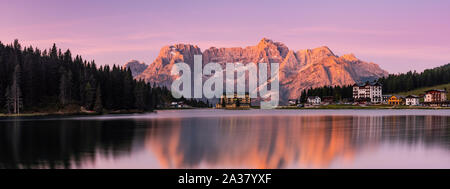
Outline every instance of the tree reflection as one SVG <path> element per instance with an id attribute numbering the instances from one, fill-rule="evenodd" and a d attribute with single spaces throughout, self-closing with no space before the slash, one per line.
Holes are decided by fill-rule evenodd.
<path id="1" fill-rule="evenodd" d="M 85 162 L 94 162 L 96 154 L 119 156 L 123 154 L 129 154 L 131 150 L 131 145 L 135 134 L 134 130 L 135 126 L 134 122 L 129 120 L 110 121 L 53 120 L 41 121 L 0 121 L 0 168 L 68 168 L 79 167 Z"/>

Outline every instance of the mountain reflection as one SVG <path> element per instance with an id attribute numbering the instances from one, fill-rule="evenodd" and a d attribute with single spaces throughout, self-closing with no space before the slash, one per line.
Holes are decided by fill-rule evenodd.
<path id="1" fill-rule="evenodd" d="M 427 145 L 438 145 L 449 150 L 449 117 L 439 116 L 402 116 L 370 117 L 336 116 L 320 116 L 288 117 L 274 116 L 272 117 L 235 117 L 200 119 L 173 119 L 161 121 L 153 120 L 147 124 L 157 127 L 152 127 L 146 136 L 146 147 L 155 154 L 163 168 L 300 168 L 327 168 L 333 161 L 339 159 L 351 162 L 354 157 L 361 149 L 374 147 L 384 142 L 400 142 L 409 145 L 420 143 Z"/>
<path id="2" fill-rule="evenodd" d="M 149 167 L 174 168 L 327 168 L 337 161 L 352 163 L 362 151 L 379 149 L 382 145 L 389 146 L 401 144 L 403 148 L 415 149 L 418 145 L 423 148 L 436 147 L 450 153 L 450 116 L 298 116 L 241 116 L 209 117 L 151 118 L 144 115 L 136 117 L 125 117 L 117 119 L 59 119 L 37 120 L 0 120 L 0 168 L 82 168 L 92 164 L 95 168 L 101 161 L 112 160 L 113 165 L 108 164 L 108 168 L 114 168 L 117 160 L 124 160 L 126 165 L 132 163 L 148 167 L 150 159 L 158 164 Z M 385 161 L 389 161 L 391 157 L 387 156 Z M 148 155 L 142 159 L 142 154 Z M 140 153 L 147 151 L 151 153 Z"/>

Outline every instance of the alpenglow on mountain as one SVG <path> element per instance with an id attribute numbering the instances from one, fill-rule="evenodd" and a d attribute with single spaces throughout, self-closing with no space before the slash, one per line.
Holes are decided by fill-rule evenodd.
<path id="1" fill-rule="evenodd" d="M 184 62 L 190 65 L 192 70 L 194 62 L 194 55 L 203 55 L 203 65 L 211 62 L 220 63 L 224 69 L 226 63 L 234 63 L 239 62 L 244 64 L 252 62 L 257 63 L 280 63 L 280 101 L 299 98 L 302 91 L 311 87 L 315 87 L 341 85 L 347 85 L 376 79 L 388 75 L 388 72 L 382 69 L 376 64 L 363 61 L 357 58 L 352 54 L 348 54 L 340 56 L 335 55 L 328 47 L 324 46 L 316 48 L 296 51 L 290 49 L 282 43 L 263 38 L 256 46 L 225 48 L 220 48 L 212 47 L 203 51 L 196 45 L 184 44 L 177 44 L 163 47 L 155 61 L 146 68 L 143 72 L 136 76 L 136 79 L 142 79 L 149 82 L 170 87 L 172 81 L 177 77 L 170 74 L 171 69 L 174 64 L 180 62 Z"/>

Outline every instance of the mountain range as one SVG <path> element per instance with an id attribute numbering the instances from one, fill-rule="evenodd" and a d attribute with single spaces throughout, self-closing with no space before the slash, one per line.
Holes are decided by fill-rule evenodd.
<path id="1" fill-rule="evenodd" d="M 137 61 L 130 61 L 125 65 L 132 70 L 134 78 L 161 85 L 170 86 L 176 76 L 171 76 L 170 72 L 173 65 L 179 62 L 184 62 L 193 67 L 194 59 L 194 55 L 203 55 L 203 65 L 211 62 L 220 63 L 224 69 L 226 63 L 234 63 L 239 62 L 244 64 L 252 62 L 257 63 L 280 63 L 280 100 L 295 99 L 299 97 L 302 91 L 311 87 L 315 87 L 341 85 L 347 85 L 376 79 L 382 77 L 387 76 L 388 72 L 380 68 L 377 64 L 360 60 L 353 54 L 347 54 L 340 56 L 336 55 L 326 46 L 315 48 L 295 51 L 290 49 L 281 42 L 275 42 L 264 37 L 257 45 L 245 47 L 220 48 L 212 47 L 203 51 L 198 46 L 189 44 L 180 44 L 170 45 L 162 47 L 157 58 L 148 66 Z"/>

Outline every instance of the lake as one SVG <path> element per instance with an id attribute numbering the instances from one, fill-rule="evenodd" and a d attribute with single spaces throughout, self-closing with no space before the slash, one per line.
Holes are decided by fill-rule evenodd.
<path id="1" fill-rule="evenodd" d="M 39 118 L 14 118 L 0 120 L 0 168 L 171 168 L 281 168 L 285 169 L 300 168 L 450 168 L 450 110 L 240 110 L 194 109 L 196 110 L 167 110 L 146 114 L 87 116 L 59 118 L 55 117 Z"/>

